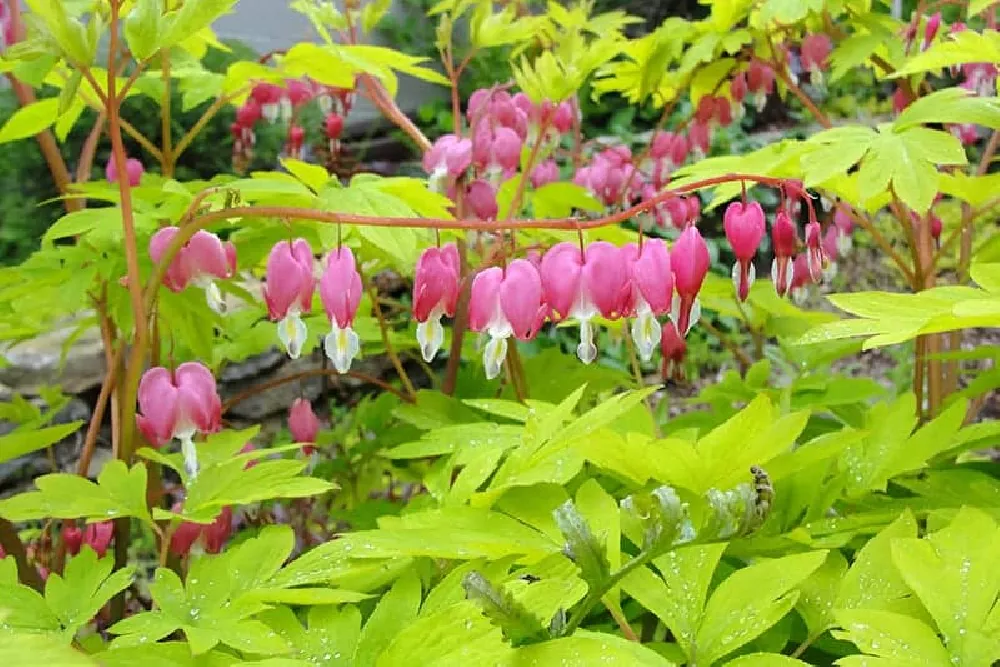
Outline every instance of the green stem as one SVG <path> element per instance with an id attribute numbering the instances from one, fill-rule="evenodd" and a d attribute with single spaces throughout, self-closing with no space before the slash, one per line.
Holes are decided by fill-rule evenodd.
<path id="1" fill-rule="evenodd" d="M 650 562 L 657 555 L 652 551 L 644 551 L 633 558 L 615 572 L 600 586 L 591 589 L 583 600 L 572 614 L 566 626 L 564 634 L 568 635 L 578 628 L 586 617 L 608 592 L 616 586 L 625 578 L 634 571 Z"/>

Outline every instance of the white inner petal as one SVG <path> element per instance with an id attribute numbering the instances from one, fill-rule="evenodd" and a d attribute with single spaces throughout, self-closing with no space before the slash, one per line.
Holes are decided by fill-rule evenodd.
<path id="1" fill-rule="evenodd" d="M 580 342 L 577 347 L 577 356 L 583 363 L 588 364 L 593 362 L 597 357 L 597 349 L 594 343 L 594 331 L 590 319 L 582 319 L 580 322 Z"/>
<path id="2" fill-rule="evenodd" d="M 506 337 L 492 337 L 492 335 L 484 350 L 483 359 L 486 377 L 491 380 L 499 376 L 507 353 L 507 341 Z"/>
<path id="3" fill-rule="evenodd" d="M 278 336 L 288 354 L 291 359 L 298 359 L 301 355 L 302 349 L 308 333 L 307 328 L 305 324 L 297 312 L 290 311 L 286 317 L 278 323 Z"/>
<path id="4" fill-rule="evenodd" d="M 444 340 L 444 329 L 440 322 L 441 314 L 432 312 L 431 316 L 425 321 L 417 324 L 416 335 L 417 340 L 420 346 L 422 356 L 425 361 L 429 363 L 433 360 L 437 353 L 442 347 Z"/>
<path id="5" fill-rule="evenodd" d="M 209 306 L 213 311 L 221 315 L 225 314 L 227 309 L 225 300 L 220 290 L 214 281 L 209 280 L 205 283 L 204 287 L 206 295 L 206 299 Z"/>
<path id="6" fill-rule="evenodd" d="M 184 466 L 190 482 L 195 480 L 199 471 L 196 446 L 192 438 L 193 433 L 180 438 L 181 442 L 181 449 L 184 461 Z"/>
<path id="7" fill-rule="evenodd" d="M 360 339 L 351 327 L 341 329 L 334 323 L 331 331 L 325 338 L 325 351 L 337 371 L 342 374 L 348 372 L 353 360 L 360 351 Z"/>
<path id="8" fill-rule="evenodd" d="M 662 331 L 659 323 L 647 304 L 643 303 L 645 308 L 639 309 L 636 319 L 632 323 L 631 331 L 640 357 L 644 362 L 649 362 L 655 349 L 660 343 Z"/>

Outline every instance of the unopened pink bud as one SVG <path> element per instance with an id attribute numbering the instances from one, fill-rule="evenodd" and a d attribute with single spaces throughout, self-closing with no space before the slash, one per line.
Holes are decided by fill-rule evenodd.
<path id="1" fill-rule="evenodd" d="M 678 379 L 682 377 L 681 366 L 686 355 L 686 343 L 684 339 L 678 332 L 675 322 L 667 320 L 662 326 L 661 335 L 661 351 L 663 359 L 662 374 L 664 381 L 671 378 Z"/>
<path id="2" fill-rule="evenodd" d="M 144 168 L 141 162 L 137 159 L 133 158 L 126 159 L 126 171 L 128 182 L 130 187 L 137 187 L 140 183 L 144 172 Z M 116 161 L 113 156 L 109 160 L 106 167 L 106 178 L 109 183 L 114 183 L 118 182 L 118 174 Z"/>
<path id="3" fill-rule="evenodd" d="M 467 187 L 465 201 L 473 215 L 477 218 L 483 220 L 492 220 L 496 218 L 498 211 L 498 206 L 496 192 L 492 185 L 488 182 L 484 180 L 477 180 L 470 183 Z"/>
<path id="4" fill-rule="evenodd" d="M 332 140 L 338 139 L 342 134 L 344 123 L 343 117 L 336 113 L 331 112 L 326 116 L 324 124 L 324 131 L 327 137 Z"/>
<path id="5" fill-rule="evenodd" d="M 114 536 L 114 525 L 111 520 L 93 523 L 87 525 L 83 532 L 83 544 L 89 545 L 97 554 L 101 559 L 105 556 Z"/>
<path id="6" fill-rule="evenodd" d="M 288 426 L 295 443 L 315 443 L 320 426 L 319 421 L 309 401 L 299 397 L 293 403 L 289 411 Z"/>
<path id="7" fill-rule="evenodd" d="M 740 72 L 731 80 L 730 87 L 730 94 L 735 103 L 742 103 L 746 97 L 749 89 L 748 88 L 747 77 L 745 72 Z"/>
<path id="8" fill-rule="evenodd" d="M 922 49 L 926 50 L 934 40 L 940 28 L 942 20 L 942 15 L 940 11 L 932 15 L 928 20 L 925 27 L 924 37 Z"/>
<path id="9" fill-rule="evenodd" d="M 678 295 L 678 301 L 671 318 L 677 323 L 678 331 L 686 337 L 692 323 L 692 314 L 695 304 L 695 300 L 710 266 L 710 255 L 706 244 L 696 226 L 689 226 L 680 236 L 671 250 L 671 265 L 674 275 L 674 285 Z"/>
<path id="10" fill-rule="evenodd" d="M 572 129 L 575 114 L 573 104 L 570 100 L 566 100 L 557 105 L 553 113 L 552 120 L 553 127 L 560 133 L 564 133 L 568 132 Z"/>
<path id="11" fill-rule="evenodd" d="M 70 555 L 77 555 L 79 552 L 83 543 L 83 533 L 72 519 L 64 522 L 62 533 L 62 538 L 66 551 Z"/>
<path id="12" fill-rule="evenodd" d="M 732 274 L 738 297 L 742 301 L 746 300 L 755 277 L 753 259 L 766 230 L 766 225 L 763 210 L 758 202 L 732 202 L 724 213 L 724 227 L 727 239 L 733 250 L 737 260 L 733 267 Z"/>

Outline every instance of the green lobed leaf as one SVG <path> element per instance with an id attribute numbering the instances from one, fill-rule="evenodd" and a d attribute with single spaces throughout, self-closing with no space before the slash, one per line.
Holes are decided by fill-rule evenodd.
<path id="1" fill-rule="evenodd" d="M 981 125 L 995 129 L 1000 127 L 1000 105 L 997 98 L 982 98 L 962 88 L 951 87 L 941 89 L 914 101 L 894 120 L 894 127 L 898 130 L 921 124 L 940 123 L 971 123 Z"/>
<path id="2" fill-rule="evenodd" d="M 156 51 L 160 33 L 162 4 L 157 0 L 137 0 L 131 11 L 126 18 L 123 32 L 129 49 L 138 62 L 148 58 Z"/>
<path id="3" fill-rule="evenodd" d="M 824 563 L 827 551 L 813 551 L 760 562 L 737 571 L 724 580 L 713 593 L 707 604 L 695 641 L 699 660 L 709 664 L 751 641 L 780 620 L 794 605 L 798 595 L 792 590 Z"/>
<path id="4" fill-rule="evenodd" d="M 622 583 L 623 590 L 644 607 L 654 613 L 673 633 L 677 642 L 688 656 L 694 655 L 695 642 L 713 574 L 725 548 L 725 544 L 714 544 L 685 546 L 668 552 L 653 561 L 660 575 L 656 576 L 651 569 L 644 567 L 629 575 Z"/>
<path id="5" fill-rule="evenodd" d="M 146 504 L 146 484 L 147 478 L 145 464 L 136 464 L 130 469 L 122 461 L 114 460 L 104 466 L 96 483 L 72 474 L 59 473 L 40 476 L 35 481 L 38 491 L 26 492 L 0 502 L 0 515 L 14 521 L 54 518 L 79 518 L 101 520 L 124 517 L 134 517 L 147 522 L 152 522 Z"/>
<path id="6" fill-rule="evenodd" d="M 411 665 L 451 664 L 456 665 L 503 664 L 508 660 L 512 650 L 503 640 L 501 630 L 484 617 L 476 604 L 470 601 L 462 601 L 420 617 L 403 629 L 392 641 L 376 662 L 377 667 L 391 667 L 404 664 Z"/>
<path id="7" fill-rule="evenodd" d="M 506 664 L 512 667 L 527 667 L 533 665 L 561 665 L 567 667 L 588 667 L 595 664 L 606 665 L 617 665 L 623 667 L 672 667 L 673 663 L 652 650 L 636 642 L 605 633 L 591 632 L 581 630 L 576 632 L 570 637 L 561 638 L 535 644 L 516 649 Z"/>
<path id="8" fill-rule="evenodd" d="M 216 19 L 229 12 L 237 0 L 193 0 L 182 4 L 179 10 L 167 16 L 163 22 L 164 26 L 157 45 L 159 49 L 168 48 L 209 27 Z"/>
<path id="9" fill-rule="evenodd" d="M 0 129 L 0 143 L 7 143 L 36 135 L 46 129 L 55 122 L 58 116 L 59 99 L 55 98 L 48 98 L 31 103 L 18 109 L 14 113 Z"/>
<path id="10" fill-rule="evenodd" d="M 90 622 L 98 612 L 112 597 L 126 588 L 131 584 L 136 568 L 130 565 L 114 572 L 114 556 L 99 559 L 89 545 L 85 545 L 77 555 L 70 558 L 62 575 L 51 573 L 46 581 L 45 600 L 50 608 L 59 618 L 64 630 L 64 637 L 68 642 L 79 629 Z"/>
<path id="11" fill-rule="evenodd" d="M 947 651 L 941 643 L 933 629 L 918 619 L 909 616 L 881 610 L 844 610 L 836 612 L 837 620 L 845 631 L 834 633 L 836 637 L 850 641 L 865 653 L 892 660 L 894 664 L 902 666 L 937 665 L 943 667 L 952 664 Z"/>
<path id="12" fill-rule="evenodd" d="M 899 538 L 892 542 L 892 559 L 904 579 L 930 613 L 945 641 L 952 659 L 960 664 L 990 664 L 1000 658 L 1000 640 L 994 632 L 990 632 L 988 620 L 1000 592 L 1000 573 L 993 565 L 1000 556 L 1000 528 L 988 514 L 974 508 L 963 508 L 946 528 L 930 534 L 925 539 Z"/>
<path id="13" fill-rule="evenodd" d="M 378 657 L 399 633 L 416 620 L 421 602 L 421 582 L 412 569 L 398 579 L 387 593 L 382 597 L 361 631 L 353 658 L 355 667 L 373 667 L 377 662 Z"/>
<path id="14" fill-rule="evenodd" d="M 17 430 L 0 437 L 0 463 L 14 459 L 46 447 L 58 442 L 78 430 L 83 424 L 82 420 L 34 430 L 21 431 Z"/>

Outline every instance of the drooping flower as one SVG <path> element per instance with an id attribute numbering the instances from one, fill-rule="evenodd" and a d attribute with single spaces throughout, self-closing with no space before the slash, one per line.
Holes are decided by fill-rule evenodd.
<path id="1" fill-rule="evenodd" d="M 673 197 L 660 204 L 657 210 L 662 210 L 665 217 L 675 228 L 682 230 L 691 222 L 690 213 L 690 209 L 686 198 L 680 197 Z"/>
<path id="2" fill-rule="evenodd" d="M 65 550 L 70 555 L 77 555 L 82 547 L 83 541 L 83 533 L 79 528 L 74 520 L 66 520 L 63 524 L 61 536 Z"/>
<path id="3" fill-rule="evenodd" d="M 822 246 L 822 231 L 818 222 L 809 222 L 805 228 L 805 235 L 807 250 L 808 268 L 813 281 L 818 283 L 822 279 L 823 273 L 827 259 Z"/>
<path id="4" fill-rule="evenodd" d="M 966 89 L 981 97 L 988 97 L 995 96 L 996 92 L 996 83 L 998 72 L 996 65 L 986 62 L 981 63 L 966 63 L 961 66 L 965 79 L 960 86 Z"/>
<path id="5" fill-rule="evenodd" d="M 133 158 L 126 159 L 126 169 L 127 179 L 130 187 L 136 187 L 140 184 L 144 171 L 144 166 L 140 160 Z M 106 168 L 106 180 L 110 183 L 114 183 L 118 182 L 118 174 L 116 160 L 112 157 L 107 163 Z"/>
<path id="6" fill-rule="evenodd" d="M 824 33 L 814 33 L 804 38 L 801 45 L 801 64 L 804 69 L 809 71 L 813 82 L 818 84 L 822 79 L 822 72 L 828 68 L 827 60 L 832 49 L 831 39 Z"/>
<path id="7" fill-rule="evenodd" d="M 850 252 L 853 246 L 852 235 L 854 225 L 852 217 L 846 212 L 840 208 L 837 208 L 834 215 L 833 224 L 838 233 L 836 238 L 837 256 L 845 256 Z"/>
<path id="8" fill-rule="evenodd" d="M 516 131 L 508 127 L 502 126 L 492 128 L 487 122 L 483 121 L 474 129 L 472 141 L 472 163 L 484 173 L 487 180 L 494 185 L 498 185 L 500 181 L 513 175 L 519 165 L 523 141 Z"/>
<path id="9" fill-rule="evenodd" d="M 303 128 L 297 125 L 293 125 L 289 128 L 285 150 L 287 155 L 295 159 L 302 159 L 304 146 L 305 132 Z"/>
<path id="10" fill-rule="evenodd" d="M 204 289 L 209 306 L 218 313 L 224 312 L 224 301 L 214 279 L 229 279 L 236 273 L 236 247 L 230 242 L 223 243 L 215 234 L 199 229 L 175 255 L 164 276 L 164 285 L 174 292 L 181 292 L 190 284 L 194 284 Z M 152 260 L 159 263 L 179 231 L 178 227 L 171 226 L 162 228 L 154 234 L 149 243 L 149 253 Z"/>
<path id="11" fill-rule="evenodd" d="M 663 239 L 651 238 L 644 240 L 641 250 L 636 244 L 629 244 L 622 248 L 629 264 L 632 290 L 629 314 L 635 316 L 632 326 L 631 332 L 641 359 L 648 362 L 661 338 L 661 327 L 656 317 L 669 313 L 672 305 L 674 280 L 671 266 L 669 249 Z"/>
<path id="12" fill-rule="evenodd" d="M 292 404 L 289 413 L 288 426 L 295 443 L 304 443 L 303 452 L 308 455 L 314 451 L 316 439 L 320 428 L 320 423 L 309 401 L 303 398 L 298 398 Z"/>
<path id="13" fill-rule="evenodd" d="M 337 153 L 339 145 L 339 140 L 343 131 L 344 123 L 344 117 L 333 111 L 329 111 L 325 117 L 323 129 L 328 141 L 330 154 Z"/>
<path id="14" fill-rule="evenodd" d="M 83 536 L 82 543 L 91 547 L 101 559 L 105 556 L 114 536 L 114 525 L 112 521 L 108 520 L 87 524 L 83 532 Z"/>
<path id="15" fill-rule="evenodd" d="M 763 111 L 767 101 L 767 97 L 773 92 L 775 75 L 773 69 L 768 65 L 758 60 L 752 60 L 747 71 L 747 84 L 749 93 L 754 96 L 755 107 L 758 112 Z"/>
<path id="16" fill-rule="evenodd" d="M 414 318 L 418 323 L 416 334 L 424 360 L 430 363 L 441 347 L 444 340 L 444 331 L 440 321 L 443 316 L 454 316 L 460 289 L 460 263 L 457 249 L 454 244 L 449 243 L 440 248 L 432 247 L 424 251 L 417 263 L 414 280 L 412 313 Z"/>
<path id="17" fill-rule="evenodd" d="M 940 28 L 942 20 L 942 15 L 940 11 L 928 18 L 925 28 L 923 41 L 921 46 L 921 50 L 926 50 L 934 40 Z"/>
<path id="18" fill-rule="evenodd" d="M 202 524 L 184 521 L 176 528 L 171 536 L 169 551 L 177 557 L 185 558 L 200 539 L 205 552 L 211 554 L 220 553 L 226 541 L 232 532 L 233 513 L 231 507 L 227 506 L 222 508 L 219 514 L 211 524 Z M 174 513 L 181 513 L 182 507 L 181 503 L 176 503 L 173 508 Z"/>
<path id="19" fill-rule="evenodd" d="M 753 260 L 766 231 L 764 212 L 760 204 L 755 202 L 733 202 L 727 208 L 724 215 L 724 227 L 726 236 L 736 257 L 732 270 L 733 283 L 740 301 L 746 301 L 755 278 L 755 269 Z"/>
<path id="20" fill-rule="evenodd" d="M 626 146 L 614 146 L 595 155 L 589 166 L 580 168 L 574 177 L 574 183 L 586 188 L 598 199 L 608 206 L 620 203 L 624 198 L 629 199 L 636 194 L 641 192 L 643 184 L 641 174 L 635 173 L 636 167 L 631 163 L 631 151 Z"/>
<path id="21" fill-rule="evenodd" d="M 205 551 L 207 554 L 217 554 L 221 552 L 232 531 L 233 514 L 231 508 L 227 506 L 222 508 L 218 516 L 213 523 L 209 524 L 203 528 L 202 533 Z"/>
<path id="22" fill-rule="evenodd" d="M 576 244 L 565 242 L 554 245 L 542 258 L 541 275 L 546 301 L 551 309 L 553 320 L 576 319 L 580 325 L 580 342 L 577 348 L 577 355 L 585 364 L 596 360 L 597 353 L 591 321 L 599 315 L 611 319 L 622 317 L 630 306 L 631 284 L 627 256 L 617 247 L 608 242 L 598 241 L 588 245 L 583 253 Z"/>
<path id="23" fill-rule="evenodd" d="M 272 249 L 268 258 L 263 294 L 270 320 L 278 323 L 278 336 L 292 360 L 299 358 L 308 330 L 300 315 L 310 313 L 316 281 L 313 274 L 313 254 L 308 242 L 300 238 L 293 242 L 279 241 Z"/>
<path id="24" fill-rule="evenodd" d="M 343 247 L 330 253 L 327 259 L 327 267 L 320 280 L 319 289 L 322 301 L 331 325 L 331 331 L 325 338 L 325 352 L 339 373 L 346 373 L 350 368 L 352 361 L 360 351 L 360 339 L 352 326 L 362 295 L 363 287 L 360 275 L 357 270 L 354 256 L 350 248 Z"/>
<path id="25" fill-rule="evenodd" d="M 486 332 L 490 339 L 485 348 L 483 358 L 486 375 L 490 380 L 498 376 L 507 353 L 507 339 L 512 336 L 520 340 L 529 340 L 535 336 L 544 319 L 547 309 L 543 296 L 542 282 L 538 271 L 532 263 L 523 259 L 516 259 L 505 268 L 491 267 L 477 274 L 472 282 L 469 309 L 469 328 L 476 332 Z"/>
<path id="26" fill-rule="evenodd" d="M 675 322 L 668 320 L 663 323 L 660 343 L 662 358 L 662 375 L 664 379 L 680 379 L 682 375 L 681 365 L 686 355 L 686 343 L 683 337 L 679 334 Z"/>
<path id="27" fill-rule="evenodd" d="M 745 72 L 741 72 L 734 76 L 730 83 L 730 95 L 735 104 L 742 104 L 749 91 L 747 76 Z"/>
<path id="28" fill-rule="evenodd" d="M 688 139 L 691 150 L 695 155 L 696 159 L 702 159 L 709 153 L 711 144 L 711 127 L 706 123 L 696 122 L 691 123 L 688 129 Z"/>
<path id="29" fill-rule="evenodd" d="M 693 225 L 686 228 L 671 249 L 671 265 L 674 276 L 674 285 L 676 292 L 671 309 L 671 318 L 676 324 L 679 333 L 685 337 L 693 325 L 700 317 L 700 304 L 697 297 L 710 266 L 710 255 L 706 244 L 697 228 Z"/>
<path id="30" fill-rule="evenodd" d="M 263 116 L 268 122 L 272 123 L 276 122 L 282 113 L 281 104 L 284 97 L 284 92 L 282 88 L 275 84 L 267 82 L 262 82 L 255 85 L 251 91 L 250 96 L 260 107 Z"/>
<path id="31" fill-rule="evenodd" d="M 534 167 L 530 175 L 531 186 L 537 189 L 544 185 L 558 181 L 560 176 L 558 164 L 551 158 L 540 163 Z"/>
<path id="32" fill-rule="evenodd" d="M 221 423 L 221 402 L 217 392 L 215 379 L 206 367 L 196 362 L 184 362 L 172 373 L 165 368 L 155 367 L 146 371 L 140 381 L 138 391 L 139 413 L 136 418 L 139 430 L 153 447 L 161 447 L 174 439 L 180 440 L 188 476 L 193 479 L 198 473 L 197 457 L 193 437 L 198 433 L 213 433 L 219 430 Z"/>
<path id="33" fill-rule="evenodd" d="M 969 123 L 963 124 L 955 124 L 948 126 L 949 132 L 958 139 L 963 146 L 968 146 L 976 143 L 978 139 L 978 128 L 975 124 Z"/>
<path id="34" fill-rule="evenodd" d="M 256 123 L 261 120 L 262 116 L 261 107 L 252 98 L 247 100 L 244 104 L 237 109 L 235 117 L 237 125 L 252 130 Z"/>
<path id="35" fill-rule="evenodd" d="M 786 211 L 778 210 L 772 223 L 771 235 L 772 245 L 775 257 L 772 265 L 771 276 L 778 296 L 784 296 L 790 288 L 793 276 L 792 260 L 798 248 L 798 233 L 796 225 Z"/>
<path id="36" fill-rule="evenodd" d="M 473 216 L 482 220 L 494 220 L 498 213 L 497 191 L 487 180 L 477 179 L 468 184 L 466 189 L 465 202 Z"/>
<path id="37" fill-rule="evenodd" d="M 828 281 L 833 279 L 837 272 L 837 261 L 839 257 L 839 252 L 838 241 L 840 232 L 835 225 L 829 225 L 823 237 L 822 246 L 827 261 L 823 270 L 823 280 Z"/>
<path id="38" fill-rule="evenodd" d="M 424 154 L 422 164 L 424 169 L 429 175 L 429 188 L 437 192 L 444 192 L 449 184 L 453 183 L 468 169 L 472 161 L 472 142 L 468 139 L 459 138 L 453 134 L 448 134 L 439 138 L 429 150 Z"/>
<path id="39" fill-rule="evenodd" d="M 809 265 L 810 263 L 806 254 L 801 253 L 794 258 L 793 267 L 792 278 L 789 291 L 794 302 L 801 305 L 808 297 L 808 286 L 814 282 Z"/>
<path id="40" fill-rule="evenodd" d="M 892 104 L 894 112 L 898 114 L 902 113 L 909 105 L 912 101 L 910 95 L 901 87 L 897 87 L 892 96 Z"/>
<path id="41" fill-rule="evenodd" d="M 717 96 L 715 100 L 714 121 L 723 127 L 727 127 L 733 123 L 734 115 L 733 106 L 729 100 L 722 96 Z"/>
<path id="42" fill-rule="evenodd" d="M 555 107 L 552 116 L 552 125 L 558 133 L 564 133 L 568 132 L 572 129 L 574 120 L 576 115 L 574 102 L 570 100 L 564 100 Z"/>

